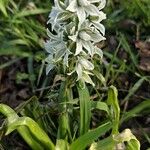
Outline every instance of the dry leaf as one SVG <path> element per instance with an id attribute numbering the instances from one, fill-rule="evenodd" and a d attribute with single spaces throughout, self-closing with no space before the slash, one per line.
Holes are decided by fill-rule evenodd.
<path id="1" fill-rule="evenodd" d="M 150 42 L 148 41 L 142 42 L 144 41 L 136 41 L 135 46 L 135 47 L 139 49 L 140 61 L 139 68 L 144 71 L 150 72 Z"/>

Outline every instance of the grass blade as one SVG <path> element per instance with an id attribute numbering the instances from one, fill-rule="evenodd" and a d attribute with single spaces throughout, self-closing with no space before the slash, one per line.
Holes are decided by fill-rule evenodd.
<path id="1" fill-rule="evenodd" d="M 135 107 L 124 114 L 121 121 L 122 122 L 126 121 L 135 116 L 136 116 L 143 110 L 150 108 L 150 100 L 148 100 L 141 102 L 139 105 L 135 106 Z"/>
<path id="2" fill-rule="evenodd" d="M 49 12 L 49 9 L 45 9 L 37 8 L 38 9 L 27 10 L 23 10 L 23 11 L 18 13 L 18 14 L 15 15 L 16 18 L 24 17 L 34 15 L 45 13 Z"/>
<path id="3" fill-rule="evenodd" d="M 143 78 L 139 79 L 129 91 L 128 95 L 126 96 L 122 102 L 123 103 L 129 100 L 129 99 L 138 89 L 142 84 L 144 82 L 145 78 L 144 76 Z"/>
<path id="4" fill-rule="evenodd" d="M 130 56 L 132 61 L 135 66 L 139 65 L 138 64 L 137 57 L 136 59 L 135 55 L 132 50 L 128 43 L 126 37 L 125 39 L 125 35 L 120 33 L 121 44 L 124 49 L 129 55 Z"/>
<path id="5" fill-rule="evenodd" d="M 0 9 L 4 15 L 5 16 L 7 17 L 8 15 L 6 9 L 7 0 L 1 0 L 0 3 Z"/>

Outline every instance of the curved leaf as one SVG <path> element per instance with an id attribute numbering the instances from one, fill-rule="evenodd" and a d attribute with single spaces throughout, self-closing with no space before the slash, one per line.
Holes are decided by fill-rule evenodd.
<path id="1" fill-rule="evenodd" d="M 8 125 L 8 128 L 6 134 L 7 135 L 19 127 L 26 126 L 24 127 L 28 127 L 27 128 L 35 139 L 40 145 L 40 143 L 44 146 L 42 147 L 48 150 L 53 150 L 55 149 L 53 144 L 46 133 L 43 131 L 35 121 L 28 117 L 19 117 L 17 120 L 12 123 Z"/>
<path id="2" fill-rule="evenodd" d="M 0 113 L 1 113 L 7 117 L 7 128 L 6 135 L 7 135 L 12 131 L 16 129 L 23 138 L 31 148 L 31 149 L 36 150 L 43 150 L 43 147 L 39 141 L 36 140 L 39 139 L 41 137 L 41 132 L 40 134 L 41 128 L 40 130 L 40 131 L 38 131 L 36 130 L 40 128 L 38 125 L 38 124 L 33 121 L 31 121 L 33 119 L 27 119 L 28 122 L 30 122 L 31 126 L 29 129 L 26 125 L 25 127 L 26 122 L 27 123 L 25 118 L 25 122 L 22 121 L 22 125 L 23 124 L 25 125 L 23 126 L 19 126 L 19 122 L 21 123 L 22 117 L 20 121 L 20 118 L 14 110 L 8 106 L 4 104 L 0 104 Z M 36 137 L 32 136 L 35 134 L 30 134 L 33 132 L 38 133 L 38 137 L 34 136 Z M 49 146 L 51 142 L 51 144 L 52 150 L 54 150 L 54 147 L 50 140 L 48 143 Z M 33 128 L 35 130 L 31 131 L 29 131 Z M 42 136 L 43 134 L 45 133 L 42 133 Z M 46 138 L 47 140 L 47 135 Z M 33 125 L 32 123 L 33 122 Z M 42 131 L 43 132 L 45 131 Z"/>
<path id="3" fill-rule="evenodd" d="M 73 150 L 82 150 L 84 149 L 89 145 L 95 140 L 99 138 L 97 137 L 99 137 L 107 132 L 112 126 L 111 122 L 108 122 L 100 126 L 95 129 L 91 130 L 83 135 L 81 136 L 71 144 L 70 149 Z"/>

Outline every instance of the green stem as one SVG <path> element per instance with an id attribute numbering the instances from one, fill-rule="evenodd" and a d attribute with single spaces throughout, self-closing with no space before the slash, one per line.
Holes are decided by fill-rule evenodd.
<path id="1" fill-rule="evenodd" d="M 68 89 L 67 85 L 68 86 L 67 82 L 69 80 L 67 80 L 63 82 L 62 83 L 60 89 L 59 98 L 59 102 L 60 104 L 59 109 L 60 113 L 59 120 L 59 126 L 57 136 L 58 139 L 63 139 L 68 141 L 71 136 L 70 129 L 70 127 L 69 122 L 70 122 L 67 103 L 69 101 L 68 96 Z"/>

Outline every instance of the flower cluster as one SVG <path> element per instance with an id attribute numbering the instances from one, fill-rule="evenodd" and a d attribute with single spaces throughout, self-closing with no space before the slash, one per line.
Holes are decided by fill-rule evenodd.
<path id="1" fill-rule="evenodd" d="M 95 44 L 105 39 L 104 34 L 105 36 L 105 27 L 101 23 L 102 20 L 106 19 L 106 15 L 101 11 L 106 5 L 106 0 L 65 0 L 63 1 L 59 0 L 55 0 L 55 5 L 52 9 L 51 13 L 50 13 L 48 22 L 51 26 L 51 31 L 48 30 L 48 35 L 50 39 L 45 43 L 45 48 L 49 55 L 46 59 L 47 65 L 46 71 L 47 75 L 58 63 L 62 63 L 65 70 L 69 71 L 71 72 L 65 72 L 69 75 L 72 75 L 73 73 L 77 73 L 77 80 L 81 80 L 90 84 L 94 85 L 90 77 L 94 68 L 94 66 L 91 61 L 90 61 L 95 54 L 99 55 L 102 58 L 103 55 L 102 50 L 97 47 Z"/>

